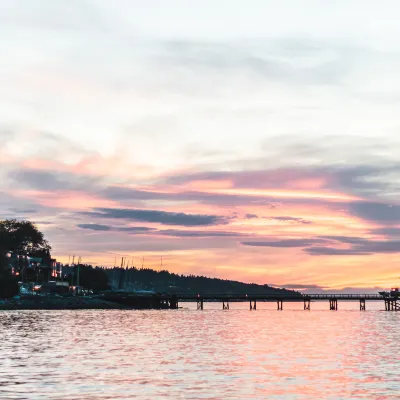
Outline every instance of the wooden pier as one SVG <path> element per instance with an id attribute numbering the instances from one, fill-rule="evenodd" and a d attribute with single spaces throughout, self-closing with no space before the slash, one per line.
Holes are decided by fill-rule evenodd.
<path id="1" fill-rule="evenodd" d="M 328 310 L 335 311 L 339 310 L 339 301 L 350 301 L 359 302 L 360 311 L 366 311 L 366 303 L 370 301 L 379 301 L 384 303 L 386 311 L 400 311 L 400 296 L 383 296 L 379 294 L 294 294 L 293 296 L 281 295 L 258 295 L 236 294 L 150 294 L 143 295 L 132 293 L 113 293 L 102 296 L 103 300 L 109 300 L 127 307 L 135 309 L 179 309 L 179 302 L 196 302 L 198 310 L 203 310 L 206 302 L 213 303 L 218 302 L 222 304 L 222 310 L 230 310 L 230 303 L 240 302 L 249 304 L 249 310 L 257 310 L 257 303 L 262 302 L 275 302 L 277 306 L 277 310 L 282 311 L 285 303 L 303 303 L 303 309 L 309 312 L 312 308 L 311 302 L 324 301 L 328 303 Z"/>
<path id="2" fill-rule="evenodd" d="M 197 302 L 197 310 L 204 310 L 204 302 L 221 302 L 223 310 L 229 310 L 229 306 L 230 302 L 249 302 L 249 310 L 257 310 L 257 302 L 276 302 L 277 306 L 277 310 L 284 310 L 284 303 L 303 302 L 304 306 L 304 310 L 311 311 L 311 303 L 318 301 L 326 301 L 329 305 L 328 309 L 334 311 L 339 310 L 339 301 L 354 301 L 359 302 L 360 311 L 365 311 L 367 301 L 377 301 L 384 302 L 386 311 L 400 311 L 400 296 L 383 296 L 379 294 L 314 294 L 287 296 L 265 295 L 229 294 L 178 294 L 174 295 L 156 295 L 160 300 L 166 306 L 162 308 L 178 308 L 179 302 Z"/>

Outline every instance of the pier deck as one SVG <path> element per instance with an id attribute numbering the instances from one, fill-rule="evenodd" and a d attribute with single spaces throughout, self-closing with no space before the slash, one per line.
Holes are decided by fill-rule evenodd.
<path id="1" fill-rule="evenodd" d="M 383 301 L 385 304 L 385 310 L 390 311 L 400 311 L 400 297 L 396 296 L 391 297 L 389 296 L 385 297 L 379 294 L 322 294 L 313 294 L 295 295 L 291 296 L 275 294 L 258 295 L 236 294 L 188 294 L 162 295 L 159 297 L 161 302 L 171 306 L 168 308 L 178 308 L 178 302 L 196 302 L 198 310 L 203 310 L 205 302 L 221 302 L 224 310 L 229 310 L 229 302 L 249 302 L 250 310 L 257 310 L 257 302 L 277 302 L 277 310 L 283 310 L 283 304 L 289 302 L 304 302 L 304 310 L 311 310 L 311 302 L 320 301 L 329 301 L 329 310 L 338 310 L 338 301 L 358 301 L 360 305 L 360 311 L 366 311 L 366 301 Z"/>
<path id="2" fill-rule="evenodd" d="M 264 295 L 262 294 L 258 295 L 236 294 L 176 294 L 175 296 L 181 301 L 194 301 L 201 297 L 205 301 L 222 301 L 226 300 L 237 301 L 246 301 L 250 300 L 267 301 L 275 301 L 282 300 L 288 302 L 302 301 L 305 299 L 315 301 L 319 301 L 333 299 L 350 301 L 354 301 L 362 299 L 367 300 L 381 301 L 385 298 L 378 294 L 310 294 L 289 296 L 285 295 Z M 171 298 L 170 294 L 165 296 L 161 296 L 161 298 Z"/>

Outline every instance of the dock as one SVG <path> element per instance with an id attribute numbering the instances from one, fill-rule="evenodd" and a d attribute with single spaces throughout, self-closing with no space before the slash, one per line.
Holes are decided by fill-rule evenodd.
<path id="1" fill-rule="evenodd" d="M 221 302 L 223 310 L 229 310 L 229 306 L 230 302 L 249 302 L 249 310 L 257 310 L 257 302 L 276 302 L 277 306 L 277 310 L 283 310 L 285 303 L 302 302 L 304 306 L 304 310 L 311 310 L 311 303 L 324 301 L 328 303 L 328 309 L 334 311 L 338 310 L 339 301 L 350 301 L 359 302 L 360 311 L 366 311 L 366 302 L 373 301 L 379 301 L 384 303 L 386 311 L 400 311 L 400 296 L 383 296 L 379 294 L 309 294 L 289 296 L 265 295 L 229 294 L 176 294 L 172 295 L 156 295 L 163 307 L 173 309 L 178 308 L 179 302 L 197 302 L 197 310 L 203 310 L 205 302 Z"/>

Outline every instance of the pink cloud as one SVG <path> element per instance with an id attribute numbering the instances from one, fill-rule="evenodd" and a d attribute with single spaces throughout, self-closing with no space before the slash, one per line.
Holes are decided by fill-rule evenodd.
<path id="1" fill-rule="evenodd" d="M 20 201 L 34 202 L 41 207 L 41 218 L 50 218 L 53 225 L 43 226 L 53 244 L 55 254 L 65 260 L 68 253 L 77 252 L 89 261 L 111 265 L 114 257 L 107 253 L 130 254 L 133 258 L 143 254 L 149 257 L 156 253 L 171 257 L 170 269 L 187 273 L 205 273 L 217 276 L 260 283 L 285 282 L 292 284 L 318 284 L 335 288 L 348 286 L 389 284 L 398 258 L 397 254 L 384 255 L 388 263 L 385 282 L 379 282 L 375 267 L 379 255 L 314 256 L 305 252 L 303 247 L 246 247 L 239 244 L 244 241 L 312 240 L 319 237 L 331 235 L 362 237 L 371 230 L 380 227 L 373 222 L 351 213 L 348 205 L 358 203 L 363 198 L 339 189 L 335 182 L 331 188 L 332 176 L 327 173 L 300 170 L 292 173 L 288 170 L 197 174 L 182 178 L 182 172 L 174 178 L 156 175 L 145 169 L 131 173 L 126 163 L 112 157 L 106 158 L 93 154 L 88 154 L 69 164 L 40 157 L 27 158 L 20 161 L 14 159 L 11 166 L 20 168 L 19 180 L 14 182 L 13 193 Z M 200 215 L 214 215 L 225 219 L 224 226 L 205 226 L 201 228 L 168 226 L 152 221 L 142 222 L 149 231 L 138 231 L 134 222 L 122 219 L 110 220 L 95 214 L 97 209 L 118 209 L 122 208 Z M 79 229 L 77 225 L 94 224 L 112 227 L 104 230 Z M 135 176 L 151 176 L 154 183 L 136 181 Z M 348 249 L 350 245 L 338 243 L 336 249 Z M 355 277 L 363 272 L 363 282 L 356 281 Z M 248 213 L 257 217 L 247 219 Z"/>

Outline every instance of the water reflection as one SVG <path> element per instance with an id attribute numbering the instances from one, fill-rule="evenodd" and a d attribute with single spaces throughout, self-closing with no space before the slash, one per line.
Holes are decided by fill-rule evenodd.
<path id="1" fill-rule="evenodd" d="M 0 313 L 0 357 L 2 362 L 0 372 L 0 399 L 155 399 L 159 398 L 182 399 L 345 399 L 366 398 L 395 399 L 400 392 L 400 360 L 397 349 L 400 336 L 400 314 L 377 311 L 382 306 L 367 303 L 368 312 L 357 311 L 358 304 L 339 304 L 339 311 L 327 311 L 328 304 L 312 304 L 312 311 L 301 311 L 302 305 L 287 306 L 283 311 L 276 311 L 273 304 L 259 304 L 259 310 L 250 312 L 245 304 L 231 304 L 230 311 L 222 311 L 222 304 L 206 304 L 204 312 L 195 310 L 192 303 L 184 310 L 157 311 L 17 311 Z"/>

